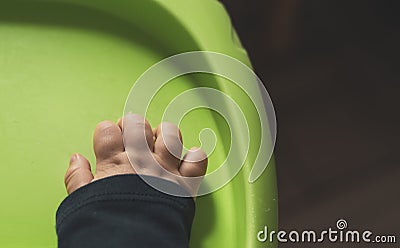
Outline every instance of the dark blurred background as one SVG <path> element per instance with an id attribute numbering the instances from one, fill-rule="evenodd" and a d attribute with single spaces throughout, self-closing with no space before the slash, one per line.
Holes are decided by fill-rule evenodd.
<path id="1" fill-rule="evenodd" d="M 371 230 L 376 234 L 393 234 L 397 236 L 397 245 L 378 245 L 384 247 L 396 247 L 400 241 L 400 144 L 400 62 L 400 1 L 372 0 L 279 0 L 241 1 L 222 1 L 230 14 L 234 25 L 251 58 L 256 71 L 263 80 L 271 96 L 277 113 L 278 137 L 275 151 L 278 176 L 279 202 L 279 229 L 284 230 L 324 229 L 335 226 L 338 219 L 343 218 L 347 220 L 350 229 Z M 375 247 L 367 244 L 331 244 L 327 243 L 316 245 L 286 243 L 279 247 Z"/>

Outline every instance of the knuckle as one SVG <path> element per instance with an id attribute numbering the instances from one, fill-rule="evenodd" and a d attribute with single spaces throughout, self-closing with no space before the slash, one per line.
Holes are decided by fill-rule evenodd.
<path id="1" fill-rule="evenodd" d="M 66 175 L 65 173 L 64 180 L 65 184 L 68 184 L 71 180 L 78 172 L 80 168 L 76 166 L 70 166 L 67 170 Z"/>

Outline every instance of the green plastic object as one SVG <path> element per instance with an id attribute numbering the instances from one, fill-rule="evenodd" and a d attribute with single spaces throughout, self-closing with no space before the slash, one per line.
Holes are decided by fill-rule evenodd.
<path id="1" fill-rule="evenodd" d="M 117 120 L 122 114 L 126 97 L 135 80 L 150 66 L 165 58 L 178 53 L 199 50 L 213 51 L 229 55 L 250 66 L 249 59 L 238 38 L 222 5 L 215 0 L 164 0 L 160 1 L 140 0 L 67 0 L 53 1 L 31 0 L 2 0 L 0 4 L 0 148 L 1 167 L 0 247 L 10 248 L 23 247 L 56 247 L 55 220 L 55 210 L 66 195 L 63 183 L 63 177 L 71 154 L 78 151 L 89 158 L 93 167 L 95 161 L 92 149 L 92 133 L 96 124 L 105 119 Z M 259 243 L 256 234 L 266 226 L 271 230 L 277 227 L 277 196 L 275 170 L 273 160 L 259 179 L 253 184 L 247 183 L 252 161 L 257 153 L 260 129 L 254 109 L 247 107 L 246 117 L 250 120 L 252 141 L 248 160 L 237 176 L 227 185 L 214 193 L 198 198 L 196 214 L 191 239 L 191 247 L 276 247 L 275 243 Z M 196 132 L 205 125 L 216 130 L 220 138 L 230 131 L 221 117 L 211 111 L 199 110 L 192 113 L 182 125 L 185 146 L 199 145 Z M 220 84 L 208 86 L 218 88 L 234 98 L 243 106 L 251 105 L 238 89 L 228 84 Z M 209 159 L 210 171 L 224 158 L 228 142 L 222 139 Z M 159 103 L 168 100 L 172 94 L 195 86 L 181 79 L 180 83 L 173 84 L 162 93 Z M 149 123 L 155 126 L 162 112 L 155 109 Z"/>

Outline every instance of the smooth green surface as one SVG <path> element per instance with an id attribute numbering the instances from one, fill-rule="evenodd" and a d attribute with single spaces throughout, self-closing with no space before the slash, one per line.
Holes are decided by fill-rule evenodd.
<path id="1" fill-rule="evenodd" d="M 122 114 L 126 96 L 137 77 L 153 64 L 164 58 L 177 53 L 194 50 L 208 50 L 228 54 L 250 65 L 245 52 L 241 47 L 223 7 L 214 0 L 194 1 L 181 0 L 155 1 L 108 1 L 104 0 L 90 1 L 75 0 L 55 1 L 14 1 L 0 1 L 0 154 L 2 170 L 0 184 L 1 201 L 0 210 L 0 247 L 56 247 L 56 241 L 54 224 L 56 207 L 66 195 L 63 184 L 63 177 L 70 155 L 77 151 L 88 157 L 94 166 L 94 160 L 92 149 L 92 131 L 97 122 L 106 119 L 116 120 Z M 257 231 L 265 225 L 271 228 L 276 227 L 277 211 L 275 169 L 272 163 L 255 184 L 249 184 L 247 180 L 251 167 L 249 166 L 256 156 L 260 130 L 255 111 L 250 102 L 238 88 L 225 80 L 201 76 L 194 81 L 184 77 L 176 79 L 161 91 L 152 106 L 150 121 L 155 127 L 161 116 L 162 110 L 169 100 L 184 90 L 199 86 L 215 87 L 227 93 L 247 110 L 246 114 L 251 130 L 251 149 L 247 164 L 229 184 L 213 194 L 197 198 L 197 211 L 192 234 L 191 247 L 271 247 L 266 243 L 259 243 L 256 238 Z M 229 147 L 229 130 L 223 119 L 212 111 L 196 110 L 186 116 L 181 126 L 186 146 L 198 145 L 198 131 L 207 126 L 217 131 L 218 141 L 216 149 L 209 160 L 211 171 L 222 162 Z"/>

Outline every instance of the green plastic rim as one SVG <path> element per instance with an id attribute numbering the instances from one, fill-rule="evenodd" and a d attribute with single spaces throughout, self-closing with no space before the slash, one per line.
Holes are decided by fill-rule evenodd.
<path id="1" fill-rule="evenodd" d="M 95 125 L 105 119 L 117 120 L 122 114 L 126 98 L 133 83 L 148 67 L 165 58 L 178 53 L 201 50 L 222 53 L 233 57 L 251 67 L 250 61 L 238 38 L 222 5 L 214 0 L 193 1 L 181 0 L 165 0 L 161 1 L 139 0 L 132 1 L 124 0 L 67 0 L 53 1 L 31 0 L 0 1 L 0 156 L 2 160 L 2 179 L 0 183 L 2 202 L 0 209 L 0 247 L 56 247 L 55 222 L 55 212 L 58 205 L 66 195 L 63 180 L 69 157 L 73 152 L 80 152 L 96 165 L 92 149 L 92 133 Z M 255 110 L 249 107 L 245 117 L 250 121 L 252 141 L 248 160 L 237 176 L 227 185 L 216 192 L 196 199 L 197 209 L 191 237 L 191 247 L 276 247 L 276 243 L 259 243 L 256 234 L 266 226 L 271 230 L 277 227 L 277 197 L 275 167 L 272 161 L 259 179 L 253 185 L 247 182 L 257 151 L 260 131 Z M 181 127 L 186 146 L 198 145 L 197 131 L 206 126 L 218 130 L 217 135 L 224 138 L 229 130 L 220 116 L 212 111 L 198 110 L 188 115 Z M 201 86 L 217 88 L 233 98 L 242 106 L 251 106 L 249 101 L 238 88 L 222 81 L 200 76 L 194 79 L 203 82 Z M 155 102 L 155 106 L 163 106 L 177 92 L 194 87 L 192 79 L 179 78 L 161 92 L 162 96 Z M 209 159 L 211 172 L 225 155 L 229 141 L 222 138 Z M 149 119 L 151 125 L 156 126 L 162 112 L 155 108 Z"/>

